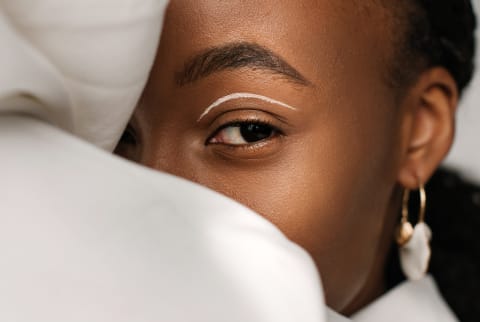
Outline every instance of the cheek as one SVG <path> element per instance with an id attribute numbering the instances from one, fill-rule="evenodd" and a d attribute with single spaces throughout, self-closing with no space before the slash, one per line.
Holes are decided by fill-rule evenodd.
<path id="1" fill-rule="evenodd" d="M 311 254 L 320 270 L 330 306 L 340 309 L 347 305 L 365 283 L 377 255 L 387 209 L 394 184 L 392 160 L 393 130 L 383 122 L 372 122 L 372 113 L 367 117 L 342 118 L 315 125 L 308 134 L 290 139 L 280 157 L 268 164 L 233 168 L 227 163 L 220 163 L 215 166 L 207 165 L 201 170 L 196 171 L 196 181 L 223 193 L 255 210 L 280 228 L 289 238 L 302 246 Z"/>
<path id="2" fill-rule="evenodd" d="M 311 191 L 309 207 L 305 207 L 306 223 L 304 229 L 309 233 L 301 235 L 300 242 L 311 253 L 318 265 L 324 282 L 329 304 L 339 310 L 345 307 L 364 286 L 382 248 L 383 236 L 395 182 L 396 155 L 395 146 L 397 129 L 395 118 L 385 105 L 381 108 L 362 108 L 362 104 L 358 104 L 356 112 L 351 109 L 343 113 L 339 107 L 322 126 L 317 126 L 311 137 L 316 139 L 311 148 L 304 152 L 304 158 L 309 161 L 309 168 L 314 169 L 305 179 Z"/>

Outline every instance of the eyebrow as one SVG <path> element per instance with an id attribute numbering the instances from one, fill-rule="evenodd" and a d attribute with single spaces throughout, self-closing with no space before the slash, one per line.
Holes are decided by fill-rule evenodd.
<path id="1" fill-rule="evenodd" d="M 299 72 L 278 55 L 266 48 L 254 43 L 243 42 L 231 43 L 223 46 L 210 48 L 190 58 L 185 64 L 182 70 L 176 73 L 176 81 L 177 85 L 182 86 L 193 83 L 212 74 L 226 70 L 232 70 L 244 68 L 249 68 L 255 70 L 267 71 L 285 78 L 297 84 L 305 86 L 311 86 L 311 83 Z"/>

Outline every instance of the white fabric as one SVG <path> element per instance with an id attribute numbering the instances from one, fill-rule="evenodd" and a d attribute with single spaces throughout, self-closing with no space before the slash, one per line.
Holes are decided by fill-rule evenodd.
<path id="1" fill-rule="evenodd" d="M 330 322 L 346 322 L 353 321 L 349 319 L 330 309 L 327 309 L 327 321 Z"/>
<path id="2" fill-rule="evenodd" d="M 438 290 L 432 277 L 428 275 L 417 281 L 408 281 L 403 283 L 392 290 L 373 303 L 356 314 L 351 318 L 356 322 L 406 322 L 457 322 L 458 320 L 440 295 Z"/>
<path id="3" fill-rule="evenodd" d="M 40 0 L 0 0 L 0 42 L 2 46 L 0 53 L 0 98 L 25 96 L 35 103 L 13 108 L 5 103 L 0 106 L 0 112 L 24 112 L 46 120 L 105 149 L 112 149 L 129 118 L 146 81 L 157 48 L 166 0 Z"/>
<path id="4" fill-rule="evenodd" d="M 39 121 L 23 117 L 0 117 L 1 176 L 0 195 L 0 321 L 25 322 L 106 322 L 110 321 L 241 322 L 325 322 L 323 298 L 315 266 L 308 255 L 300 248 L 287 240 L 275 226 L 242 206 L 209 190 L 180 179 L 143 168 L 110 155 Z"/>

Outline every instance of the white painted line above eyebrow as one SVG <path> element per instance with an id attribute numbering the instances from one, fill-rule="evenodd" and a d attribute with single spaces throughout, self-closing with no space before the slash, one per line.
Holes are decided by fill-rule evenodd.
<path id="1" fill-rule="evenodd" d="M 248 93 L 234 93 L 220 98 L 213 103 L 208 107 L 206 109 L 201 115 L 198 119 L 197 122 L 203 119 L 207 115 L 214 109 L 219 106 L 228 101 L 239 99 L 251 98 L 260 100 L 286 108 L 292 110 L 296 110 L 298 109 L 282 102 L 272 99 L 268 97 L 256 94 Z"/>

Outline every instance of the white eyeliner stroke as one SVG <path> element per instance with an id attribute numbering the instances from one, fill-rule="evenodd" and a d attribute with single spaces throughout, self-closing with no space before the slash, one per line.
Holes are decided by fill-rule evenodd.
<path id="1" fill-rule="evenodd" d="M 197 121 L 201 121 L 204 117 L 208 115 L 212 110 L 228 101 L 239 99 L 243 99 L 248 98 L 258 99 L 272 104 L 278 105 L 291 110 L 296 110 L 298 109 L 282 102 L 275 100 L 265 96 L 249 93 L 234 93 L 229 95 L 228 95 L 218 99 L 208 107 L 206 109 L 200 116 Z"/>

